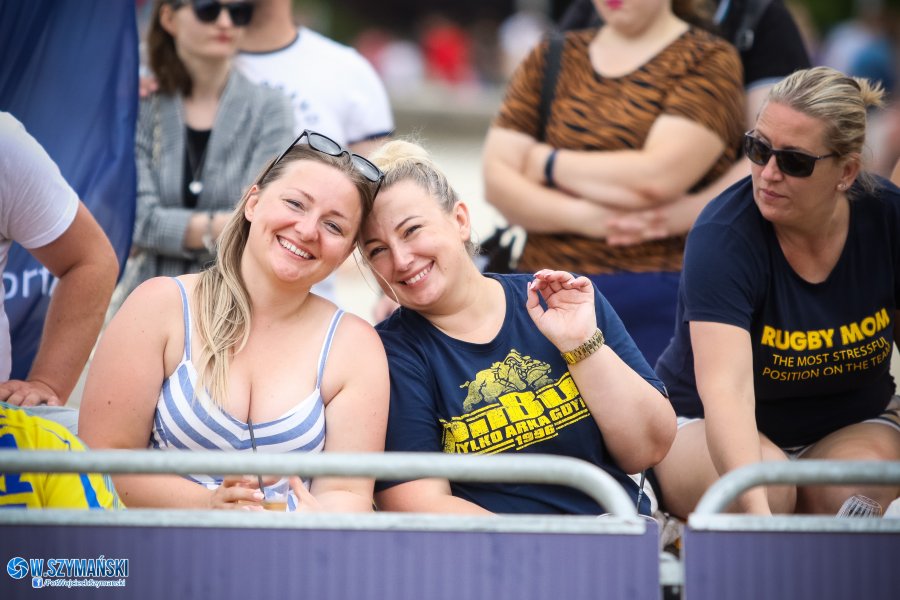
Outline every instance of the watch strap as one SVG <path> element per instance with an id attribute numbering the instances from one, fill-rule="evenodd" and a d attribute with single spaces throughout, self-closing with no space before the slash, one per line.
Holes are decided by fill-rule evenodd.
<path id="1" fill-rule="evenodd" d="M 579 346 L 569 351 L 561 352 L 562 357 L 570 366 L 577 363 L 593 354 L 603 346 L 605 341 L 602 331 L 598 327 L 595 332 L 589 339 Z"/>

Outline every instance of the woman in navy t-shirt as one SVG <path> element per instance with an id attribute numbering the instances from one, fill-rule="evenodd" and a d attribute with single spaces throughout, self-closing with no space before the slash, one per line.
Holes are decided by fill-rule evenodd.
<path id="1" fill-rule="evenodd" d="M 376 327 L 387 351 L 391 383 L 391 401 L 386 449 L 390 451 L 420 451 L 479 454 L 506 452 L 555 454 L 586 460 L 611 474 L 637 500 L 638 484 L 628 476 L 652 466 L 666 454 L 675 432 L 675 415 L 663 394 L 664 388 L 638 350 L 614 311 L 587 278 L 565 272 L 544 270 L 532 275 L 481 275 L 471 258 L 469 211 L 421 147 L 398 140 L 385 145 L 372 159 L 385 173 L 385 181 L 371 215 L 361 231 L 361 250 L 388 296 L 395 298 L 402 307 Z M 378 482 L 376 501 L 381 509 L 429 512 L 599 514 L 605 509 L 580 491 L 549 485 L 449 482 L 445 479 L 421 479 L 402 482 Z M 640 512 L 650 512 L 644 495 Z"/>
<path id="2" fill-rule="evenodd" d="M 821 67 L 795 72 L 772 89 L 753 130 L 745 134 L 744 151 L 752 162 L 751 177 L 733 185 L 704 210 L 688 238 L 674 338 L 656 365 L 679 417 L 679 430 L 671 451 L 656 469 L 668 510 L 684 518 L 693 509 L 703 492 L 722 474 L 752 462 L 794 458 L 860 460 L 900 460 L 900 411 L 889 366 L 898 331 L 898 302 L 900 298 L 900 190 L 861 171 L 867 107 L 881 103 L 882 91 L 864 80 L 850 78 L 832 69 Z M 859 493 L 887 506 L 899 493 L 897 486 L 755 488 L 740 496 L 733 509 L 749 513 L 792 512 L 835 513 L 849 497 Z"/>

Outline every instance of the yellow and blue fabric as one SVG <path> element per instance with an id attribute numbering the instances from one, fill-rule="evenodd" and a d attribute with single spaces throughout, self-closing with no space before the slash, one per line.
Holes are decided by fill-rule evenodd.
<path id="1" fill-rule="evenodd" d="M 122 506 L 109 477 L 94 473 L 0 473 L 0 508 L 17 508 L 116 509 Z M 85 451 L 84 444 L 63 426 L 52 421 L 27 414 L 24 410 L 0 402 L 0 451 L 35 450 Z"/>

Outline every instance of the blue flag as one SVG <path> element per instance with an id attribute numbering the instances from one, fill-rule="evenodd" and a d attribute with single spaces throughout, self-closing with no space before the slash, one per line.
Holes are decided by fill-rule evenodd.
<path id="1" fill-rule="evenodd" d="M 138 99 L 138 37 L 133 0 L 0 0 L 0 110 L 11 112 L 42 145 L 106 233 L 119 257 L 121 268 L 130 249 L 135 210 L 136 176 L 134 157 L 134 136 Z M 12 347 L 12 379 L 26 379 L 38 347 L 54 278 L 20 246 L 13 244 L 4 276 L 5 308 L 9 318 Z"/>

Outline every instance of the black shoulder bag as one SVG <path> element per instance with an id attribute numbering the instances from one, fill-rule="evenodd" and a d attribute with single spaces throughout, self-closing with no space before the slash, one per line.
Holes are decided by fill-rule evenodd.
<path id="1" fill-rule="evenodd" d="M 525 230 L 518 226 L 508 226 L 496 229 L 481 245 L 481 253 L 480 258 L 484 265 L 481 271 L 497 273 L 508 273 L 515 272 L 520 257 L 525 246 L 527 235 Z M 564 38 L 563 32 L 554 31 L 550 34 L 545 64 L 545 71 L 541 90 L 537 139 L 543 142 L 560 69 Z"/>

